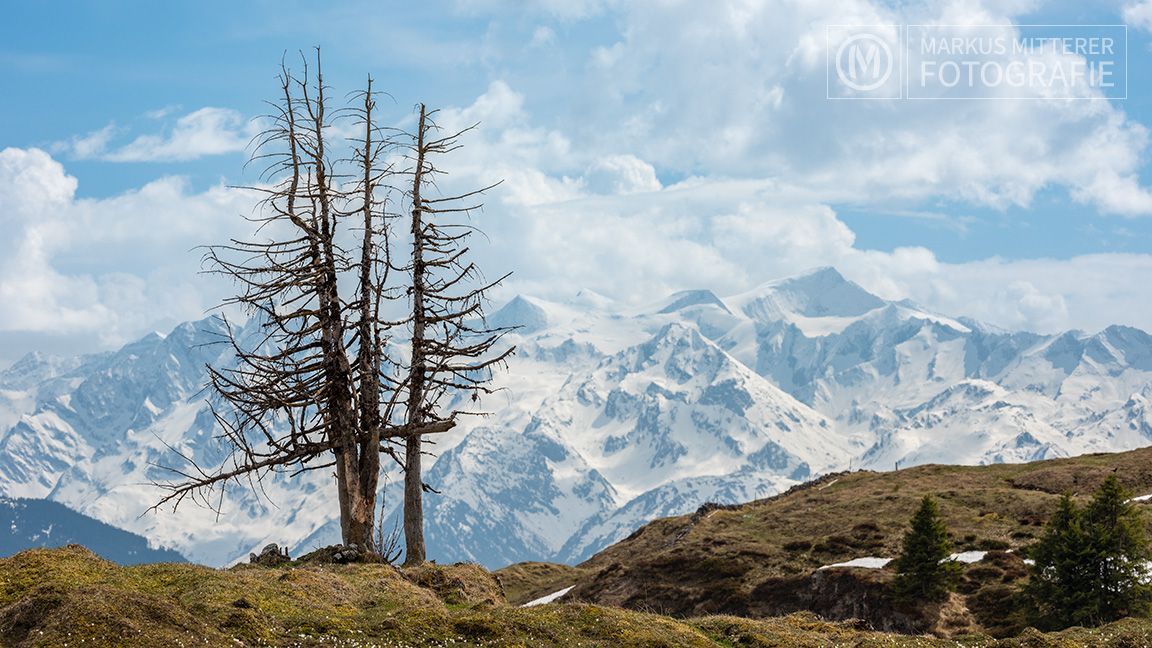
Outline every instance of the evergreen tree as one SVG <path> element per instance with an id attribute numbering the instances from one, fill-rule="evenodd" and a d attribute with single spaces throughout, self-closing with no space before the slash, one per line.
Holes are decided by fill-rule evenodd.
<path id="1" fill-rule="evenodd" d="M 1127 502 L 1128 496 L 1115 476 L 1110 476 L 1095 494 L 1093 501 L 1081 512 L 1067 495 L 1062 499 L 1059 508 L 1048 524 L 1045 536 L 1033 551 L 1035 565 L 1028 589 L 1033 609 L 1034 623 L 1039 627 L 1057 629 L 1075 625 L 1094 626 L 1128 616 L 1146 615 L 1149 610 L 1149 589 L 1146 564 L 1151 557 L 1139 510 Z"/>
<path id="2" fill-rule="evenodd" d="M 899 573 L 894 584 L 895 593 L 899 599 L 906 602 L 919 601 L 942 601 L 954 587 L 960 567 L 954 561 L 948 560 L 951 549 L 946 527 L 940 515 L 938 506 L 932 497 L 925 495 L 918 510 L 910 522 L 911 528 L 904 536 L 902 552 L 895 563 Z"/>
<path id="3" fill-rule="evenodd" d="M 1093 617 L 1102 623 L 1129 616 L 1144 616 L 1149 612 L 1149 588 L 1147 582 L 1147 562 L 1152 559 L 1140 511 L 1128 501 L 1129 495 L 1114 475 L 1106 480 L 1084 511 L 1084 526 L 1090 542 L 1090 554 L 1096 558 L 1089 608 Z"/>
<path id="4" fill-rule="evenodd" d="M 1052 629 L 1085 624 L 1084 612 L 1091 581 L 1088 542 L 1082 526 L 1082 515 L 1069 495 L 1061 497 L 1058 509 L 1049 520 L 1043 537 L 1030 553 L 1035 563 L 1027 591 L 1032 607 L 1031 614 L 1034 625 L 1047 629 Z"/>

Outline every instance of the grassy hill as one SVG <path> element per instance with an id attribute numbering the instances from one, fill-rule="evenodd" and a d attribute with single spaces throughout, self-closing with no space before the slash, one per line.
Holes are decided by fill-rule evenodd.
<path id="1" fill-rule="evenodd" d="M 1152 642 L 1152 624 L 1131 620 L 1094 631 L 1076 630 L 1056 635 L 1030 634 L 1007 642 L 977 636 L 956 640 L 894 635 L 859 630 L 853 624 L 825 622 L 805 613 L 765 621 L 723 616 L 678 619 L 591 604 L 566 604 L 519 608 L 507 604 L 496 579 L 476 565 L 432 566 L 405 571 L 384 565 L 293 565 L 271 568 L 246 566 L 222 571 L 188 564 L 121 566 L 101 559 L 79 546 L 57 549 L 33 549 L 0 561 L 0 646 L 251 646 L 438 647 L 454 646 L 721 647 L 894 646 L 898 647 L 1137 646 Z"/>
<path id="2" fill-rule="evenodd" d="M 1131 619 L 1097 629 L 1044 634 L 1025 628 L 1011 615 L 1013 590 L 1027 575 L 1022 559 L 1064 490 L 1087 497 L 1106 476 L 1115 472 L 1136 495 L 1152 494 L 1152 449 L 1022 465 L 979 467 L 926 466 L 885 474 L 858 472 L 825 477 L 774 498 L 731 507 L 704 507 L 694 515 L 655 521 L 578 567 L 527 562 L 491 574 L 477 565 L 427 566 L 412 570 L 377 564 L 343 565 L 292 563 L 277 567 L 242 566 L 221 570 L 187 564 L 117 565 L 78 546 L 31 550 L 0 560 L 0 646 L 551 646 L 658 647 L 951 646 L 981 647 L 1152 646 L 1152 621 Z M 908 520 L 924 493 L 936 494 L 959 549 L 989 549 L 985 559 L 967 567 L 960 592 L 939 606 L 903 611 L 885 597 L 891 571 L 818 567 L 862 556 L 894 556 Z M 558 604 L 521 608 L 522 602 L 571 586 L 575 589 Z M 871 628 L 936 632 L 936 636 L 877 632 Z"/>
<path id="3" fill-rule="evenodd" d="M 778 496 L 738 506 L 704 507 L 692 515 L 656 520 L 577 567 L 551 567 L 537 563 L 516 565 L 498 571 L 514 603 L 574 585 L 567 599 L 688 617 L 712 614 L 764 617 L 806 610 L 834 619 L 862 618 L 876 628 L 909 632 L 1017 634 L 1023 627 L 1014 598 L 1016 587 L 1028 576 L 1024 558 L 1064 491 L 1086 499 L 1113 472 L 1134 495 L 1152 494 L 1152 448 L 1134 451 L 1023 464 L 976 467 L 928 465 L 889 473 L 857 472 L 826 476 Z M 959 594 L 940 608 L 897 610 L 884 585 L 895 575 L 888 570 L 819 567 L 863 557 L 896 557 L 909 519 L 926 493 L 937 497 L 957 551 L 990 550 L 984 560 L 967 566 Z"/>

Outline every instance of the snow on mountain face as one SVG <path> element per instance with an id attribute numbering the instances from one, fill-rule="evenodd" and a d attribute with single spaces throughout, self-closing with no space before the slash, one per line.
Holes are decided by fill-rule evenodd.
<path id="1" fill-rule="evenodd" d="M 857 318 L 885 305 L 883 301 L 852 282 L 847 281 L 833 268 L 821 268 L 809 274 L 769 283 L 750 292 L 732 298 L 731 302 L 742 312 L 755 322 L 764 323 L 783 321 L 792 323 L 805 332 L 818 334 L 835 330 Z"/>
<path id="2" fill-rule="evenodd" d="M 426 496 L 429 556 L 442 560 L 476 560 L 492 567 L 527 559 L 580 561 L 653 518 L 689 512 L 707 501 L 734 502 L 766 497 L 819 473 L 855 466 L 888 469 L 927 462 L 974 463 L 1017 461 L 1143 446 L 1152 438 L 1152 336 L 1128 327 L 1046 336 L 997 329 L 932 313 L 907 302 L 885 302 L 827 268 L 724 300 L 708 290 L 685 291 L 640 309 L 624 310 L 603 296 L 586 291 L 565 304 L 520 296 L 489 317 L 490 325 L 518 328 L 507 338 L 519 348 L 506 371 L 496 376 L 499 392 L 480 403 L 489 416 L 464 418 L 455 431 L 436 440 L 426 477 L 441 493 Z M 0 495 L 50 498 L 92 517 L 136 532 L 202 563 L 225 564 L 270 541 L 305 550 L 338 540 L 338 514 L 325 471 L 265 480 L 263 497 L 237 485 L 221 501 L 223 516 L 185 504 L 177 514 L 143 512 L 162 495 L 147 483 L 167 477 L 155 465 L 180 466 L 182 453 L 210 466 L 225 459 L 204 402 L 204 364 L 228 361 L 211 342 L 218 330 L 207 320 L 143 339 L 115 353 L 69 360 L 29 356 L 0 376 Z M 385 478 L 381 496 L 386 530 L 399 518 L 399 473 Z"/>
<path id="3" fill-rule="evenodd" d="M 742 488 L 748 476 L 732 479 L 732 475 L 760 474 L 771 476 L 773 488 L 843 463 L 849 454 L 826 420 L 730 357 L 691 326 L 673 322 L 664 326 L 650 340 L 606 358 L 590 371 L 574 374 L 555 394 L 544 401 L 525 427 L 480 428 L 439 459 L 430 476 L 458 486 L 429 502 L 430 536 L 454 539 L 466 557 L 497 565 L 526 555 L 503 544 L 495 556 L 488 553 L 493 532 L 507 532 L 535 555 L 582 557 L 589 544 L 572 538 L 592 521 L 609 530 L 596 537 L 618 538 L 653 516 L 694 507 L 727 488 L 734 494 L 771 494 L 768 488 Z M 693 481 L 703 478 L 735 481 L 702 490 Z M 630 511 L 642 511 L 641 519 Z"/>

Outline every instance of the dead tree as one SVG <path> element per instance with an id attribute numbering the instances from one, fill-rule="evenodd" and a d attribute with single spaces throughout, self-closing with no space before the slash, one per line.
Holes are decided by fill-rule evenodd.
<path id="1" fill-rule="evenodd" d="M 434 121 L 435 112 L 420 104 L 417 131 L 410 135 L 410 216 L 411 256 L 406 271 L 410 277 L 409 295 L 411 332 L 408 373 L 403 385 L 407 395 L 404 427 L 417 430 L 437 420 L 453 420 L 461 412 L 441 412 L 449 393 L 471 393 L 473 401 L 492 389 L 487 385 L 491 368 L 504 362 L 515 349 L 494 350 L 506 330 L 487 326 L 483 317 L 487 293 L 509 275 L 487 282 L 474 262 L 468 261 L 468 239 L 476 230 L 460 220 L 481 207 L 475 200 L 494 185 L 461 194 L 430 196 L 436 189 L 438 177 L 444 172 L 436 166 L 438 159 L 460 148 L 459 137 L 476 126 L 444 135 Z M 406 565 L 420 564 L 426 559 L 423 512 L 423 493 L 431 488 L 422 481 L 423 435 L 410 435 L 405 440 L 405 477 L 403 521 Z"/>
<path id="2" fill-rule="evenodd" d="M 384 203 L 392 170 L 385 163 L 390 144 L 375 120 L 375 97 L 370 80 L 351 112 L 361 132 L 350 159 L 334 160 L 328 137 L 333 120 L 318 57 L 313 80 L 306 62 L 301 77 L 282 68 L 279 98 L 268 129 L 258 137 L 255 159 L 267 162 L 267 186 L 251 188 L 264 196 L 254 220 L 263 240 L 239 240 L 206 249 L 207 270 L 233 279 L 239 292 L 225 303 L 245 308 L 252 320 L 240 332 L 226 322 L 225 337 L 237 360 L 232 368 L 208 367 L 211 386 L 217 398 L 212 407 L 223 438 L 233 452 L 219 467 L 201 467 L 187 457 L 192 468 L 176 470 L 182 481 L 162 485 L 170 491 L 157 505 L 178 505 L 189 496 L 211 506 L 213 491 L 242 478 L 255 488 L 268 474 L 334 468 L 343 541 L 371 549 L 382 451 L 396 456 L 393 443 L 451 429 L 455 421 L 430 415 L 401 420 L 390 412 L 402 390 L 397 368 L 387 354 L 389 323 L 380 318 L 385 301 L 403 298 L 404 292 L 390 287 L 389 236 Z"/>

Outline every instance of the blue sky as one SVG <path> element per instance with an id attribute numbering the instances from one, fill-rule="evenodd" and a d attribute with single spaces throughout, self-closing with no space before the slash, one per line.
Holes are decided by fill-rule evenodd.
<path id="1" fill-rule="evenodd" d="M 0 151 L 0 219 L 10 231 L 0 272 L 0 296 L 12 305 L 0 318 L 0 362 L 37 347 L 65 351 L 101 349 L 206 312 L 228 288 L 196 275 L 195 246 L 239 234 L 251 198 L 226 186 L 251 180 L 243 145 L 271 96 L 280 56 L 320 45 L 327 77 L 339 95 L 356 89 L 369 72 L 396 99 L 387 105 L 391 122 L 403 123 L 418 100 L 444 108 L 447 121 L 483 123 L 454 174 L 463 185 L 503 178 L 507 182 L 480 219 L 494 241 L 481 257 L 493 271 L 516 271 L 506 293 L 527 292 L 560 299 L 586 286 L 629 304 L 700 284 L 728 294 L 813 266 L 830 264 L 884 297 L 913 299 L 952 314 L 976 316 L 1002 326 L 1046 331 L 1119 322 L 1152 328 L 1152 310 L 1140 289 L 1152 281 L 1152 201 L 1147 128 L 1152 125 L 1152 1 L 1045 2 L 1024 0 L 888 3 L 877 0 L 805 1 L 446 0 L 426 3 L 178 2 L 6 3 L 0 30 Z M 824 24 L 1129 24 L 1127 100 L 830 101 L 825 98 Z"/>

